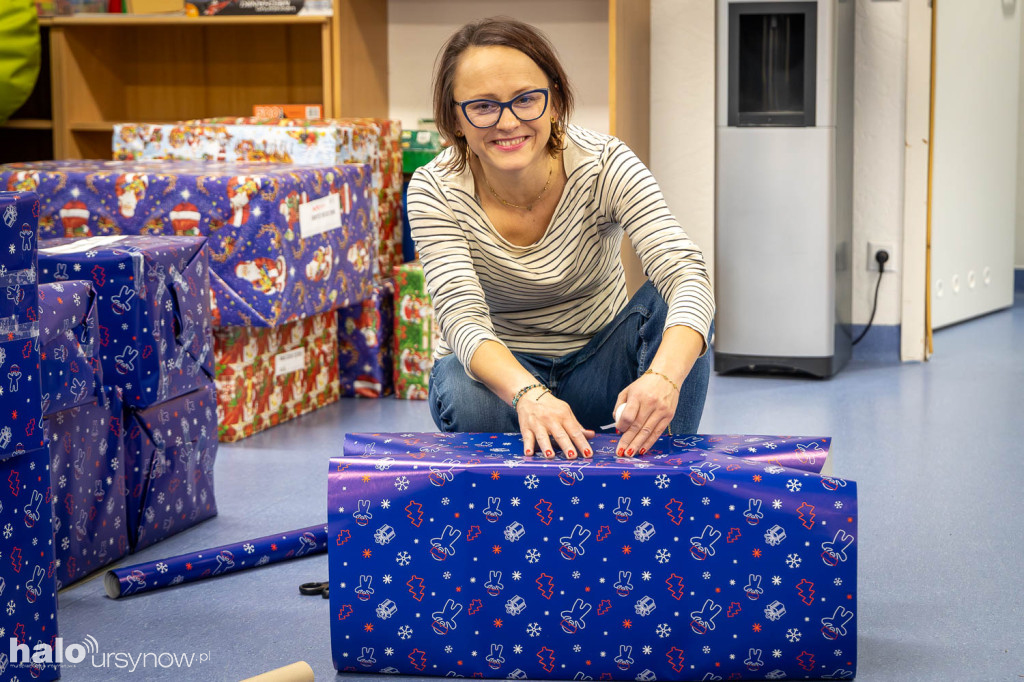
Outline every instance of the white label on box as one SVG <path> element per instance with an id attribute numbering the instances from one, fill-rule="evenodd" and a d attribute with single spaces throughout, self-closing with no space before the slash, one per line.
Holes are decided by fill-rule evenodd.
<path id="1" fill-rule="evenodd" d="M 50 254 L 64 254 L 77 253 L 105 247 L 125 239 L 125 235 L 110 235 L 106 236 L 98 236 L 80 239 L 62 245 L 40 249 L 40 252 Z"/>
<path id="2" fill-rule="evenodd" d="M 305 351 L 304 347 L 281 353 L 275 356 L 275 377 L 306 369 Z"/>
<path id="3" fill-rule="evenodd" d="M 303 203 L 299 205 L 299 220 L 301 237 L 306 238 L 332 230 L 341 228 L 341 218 L 340 195 L 330 194 L 324 197 Z"/>

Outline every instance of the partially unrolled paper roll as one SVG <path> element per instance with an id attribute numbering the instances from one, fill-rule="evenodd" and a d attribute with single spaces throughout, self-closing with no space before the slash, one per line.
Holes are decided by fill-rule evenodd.
<path id="1" fill-rule="evenodd" d="M 314 682 L 314 674 L 312 669 L 305 661 L 300 661 L 295 663 L 251 677 L 240 682 Z"/>
<path id="2" fill-rule="evenodd" d="M 115 569 L 107 572 L 104 579 L 104 585 L 108 596 L 115 599 L 120 597 L 248 569 L 294 558 L 326 552 L 327 544 L 326 526 L 322 524 L 239 542 L 172 557 Z"/>

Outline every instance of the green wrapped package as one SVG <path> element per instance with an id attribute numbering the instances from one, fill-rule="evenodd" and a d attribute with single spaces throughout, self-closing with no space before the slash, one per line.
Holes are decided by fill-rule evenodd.
<path id="1" fill-rule="evenodd" d="M 395 351 L 394 355 L 395 397 L 405 399 L 427 399 L 429 378 L 433 363 L 433 352 L 438 340 L 438 333 L 434 318 L 432 303 L 426 289 L 423 267 L 418 261 L 395 266 L 395 320 L 394 335 Z"/>
<path id="2" fill-rule="evenodd" d="M 0 4 L 0 124 L 4 123 L 27 100 L 35 85 L 39 73 L 41 56 L 40 38 L 35 3 L 31 0 L 3 0 Z"/>

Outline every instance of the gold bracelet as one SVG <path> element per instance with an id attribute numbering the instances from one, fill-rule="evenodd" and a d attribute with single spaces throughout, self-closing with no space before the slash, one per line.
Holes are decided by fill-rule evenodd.
<path id="1" fill-rule="evenodd" d="M 546 388 L 543 384 L 539 383 L 535 383 L 520 389 L 513 398 L 512 403 L 513 410 L 516 410 L 519 400 L 530 390 L 537 388 Z"/>
<path id="2" fill-rule="evenodd" d="M 543 391 L 535 398 L 535 401 L 539 401 L 541 397 L 546 394 L 551 392 L 549 388 L 545 387 L 544 387 Z"/>
<path id="3" fill-rule="evenodd" d="M 649 368 L 643 374 L 645 375 L 652 374 L 662 378 L 666 381 L 678 392 L 680 391 L 680 387 L 668 377 L 661 373 Z"/>

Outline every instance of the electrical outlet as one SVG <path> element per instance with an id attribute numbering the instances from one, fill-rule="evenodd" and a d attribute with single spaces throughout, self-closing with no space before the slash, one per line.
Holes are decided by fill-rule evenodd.
<path id="1" fill-rule="evenodd" d="M 879 251 L 883 250 L 887 252 L 889 257 L 884 266 L 884 272 L 898 272 L 898 255 L 895 249 L 895 244 L 891 242 L 877 242 L 869 241 L 867 251 L 866 270 L 877 273 L 879 267 L 874 255 Z"/>

